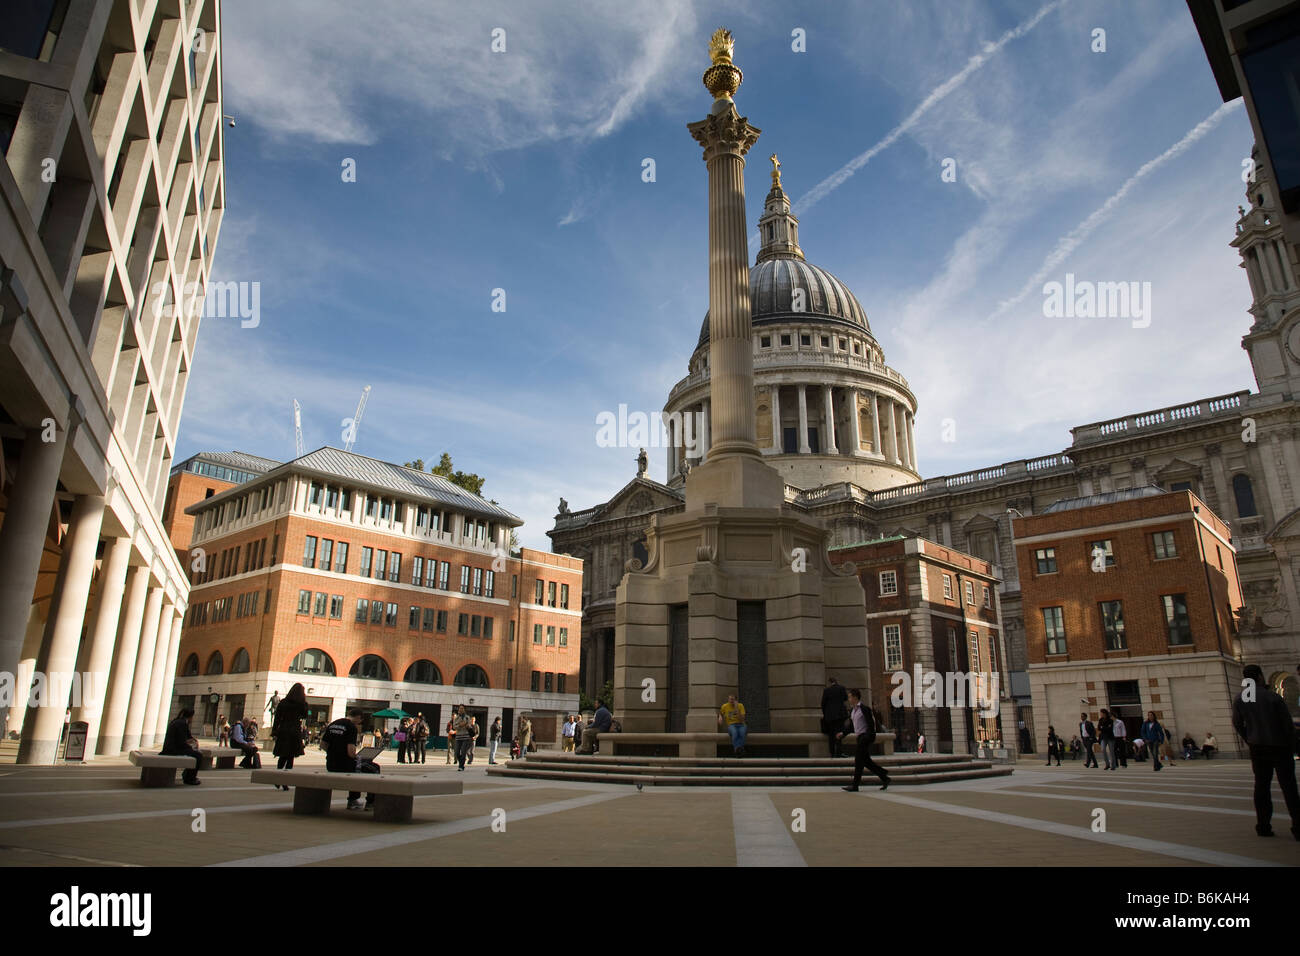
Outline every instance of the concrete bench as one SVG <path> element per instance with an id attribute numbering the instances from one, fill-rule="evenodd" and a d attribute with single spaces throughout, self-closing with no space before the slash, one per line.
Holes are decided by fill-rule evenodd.
<path id="1" fill-rule="evenodd" d="M 382 822 L 408 822 L 412 817 L 414 796 L 462 794 L 463 786 L 459 779 L 436 779 L 426 776 L 404 776 L 360 773 L 352 774 L 323 771 L 275 770 L 252 770 L 250 782 L 294 787 L 293 813 L 298 814 L 320 815 L 329 813 L 332 790 L 355 791 L 375 794 L 374 819 Z"/>
<path id="2" fill-rule="evenodd" d="M 200 769 L 234 769 L 236 760 L 242 759 L 243 753 L 239 748 L 211 747 L 200 748 L 203 758 Z"/>
<path id="3" fill-rule="evenodd" d="M 141 782 L 144 787 L 161 787 L 174 785 L 177 770 L 194 769 L 195 763 L 193 757 L 181 756 L 164 756 L 159 754 L 134 750 L 129 753 L 129 762 L 133 765 L 141 768 Z"/>

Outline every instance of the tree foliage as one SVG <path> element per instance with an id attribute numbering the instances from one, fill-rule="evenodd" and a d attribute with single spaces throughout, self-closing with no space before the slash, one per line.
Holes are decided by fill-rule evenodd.
<path id="1" fill-rule="evenodd" d="M 477 474 L 455 470 L 449 453 L 443 451 L 438 464 L 427 469 L 431 473 L 445 478 L 454 484 L 476 495 L 481 495 L 482 489 L 485 479 Z M 418 458 L 413 461 L 404 463 L 406 467 L 419 471 L 426 471 L 426 466 L 423 458 Z"/>

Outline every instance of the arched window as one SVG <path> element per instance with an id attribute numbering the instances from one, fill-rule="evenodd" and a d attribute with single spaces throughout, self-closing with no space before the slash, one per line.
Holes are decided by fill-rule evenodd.
<path id="1" fill-rule="evenodd" d="M 380 657 L 376 655 L 363 655 L 352 666 L 348 676 L 366 679 L 391 680 L 391 673 L 388 664 Z"/>
<path id="2" fill-rule="evenodd" d="M 200 662 L 197 654 L 191 653 L 186 660 L 183 667 L 181 676 L 187 677 L 194 676 L 198 676 L 200 672 Z"/>
<path id="3" fill-rule="evenodd" d="M 233 659 L 229 671 L 230 674 L 247 673 L 250 671 L 250 660 L 248 652 L 245 648 L 241 648 L 237 653 Z"/>
<path id="4" fill-rule="evenodd" d="M 411 664 L 406 671 L 403 680 L 409 682 L 427 684 L 442 684 L 443 680 L 439 669 L 434 662 L 423 658 Z"/>
<path id="5" fill-rule="evenodd" d="M 1238 515 L 1243 518 L 1257 515 L 1258 513 L 1255 503 L 1252 485 L 1249 477 L 1242 472 L 1233 477 L 1232 483 Z"/>
<path id="6" fill-rule="evenodd" d="M 470 664 L 462 667 L 456 675 L 453 683 L 456 686 L 485 688 L 489 687 L 488 677 L 485 671 L 479 666 Z"/>
<path id="7" fill-rule="evenodd" d="M 328 654 L 322 650 L 315 648 L 300 651 L 292 661 L 288 669 L 290 673 L 297 673 L 330 676 L 335 676 L 336 672 L 334 663 Z"/>
<path id="8" fill-rule="evenodd" d="M 214 651 L 208 660 L 205 670 L 205 675 L 221 675 L 223 672 L 224 662 L 223 657 L 219 651 Z"/>

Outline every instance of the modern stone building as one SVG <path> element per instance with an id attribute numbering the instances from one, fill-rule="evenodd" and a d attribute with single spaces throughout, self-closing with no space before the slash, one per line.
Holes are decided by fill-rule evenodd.
<path id="1" fill-rule="evenodd" d="M 1242 662 L 1236 615 L 1242 601 L 1230 528 L 1189 491 L 1167 492 L 1150 486 L 1062 501 L 1038 514 L 1014 520 L 1015 543 L 1021 578 L 1031 689 L 1039 745 L 1045 747 L 1049 724 L 1069 740 L 1082 711 L 1095 720 L 1104 706 L 1135 730 L 1150 710 L 1179 739 L 1190 733 L 1198 744 L 1212 730 L 1224 754 L 1237 754 L 1240 742 L 1231 726 L 1231 701 L 1240 688 Z"/>
<path id="2" fill-rule="evenodd" d="M 1230 244 L 1242 258 L 1253 320 L 1243 340 L 1255 373 L 1256 387 L 1077 426 L 1065 449 L 956 474 L 919 479 L 910 430 L 915 401 L 902 378 L 885 364 L 856 299 L 841 284 L 797 255 L 797 236 L 776 182 L 764 211 L 761 259 L 751 270 L 756 419 L 770 422 L 765 458 L 785 477 L 787 500 L 830 525 L 834 545 L 852 544 L 885 536 L 920 537 L 989 562 L 1000 582 L 1002 617 L 1018 720 L 1032 721 L 1024 615 L 1011 525 L 1013 514 L 1032 515 L 1061 500 L 1144 487 L 1191 491 L 1225 522 L 1235 546 L 1246 611 L 1238 632 L 1245 662 L 1257 662 L 1299 714 L 1295 666 L 1300 657 L 1300 430 L 1300 268 L 1296 247 L 1283 236 L 1279 201 L 1267 155 L 1257 150 L 1257 173 Z M 551 534 L 553 551 L 581 557 L 589 569 L 583 630 L 583 682 L 589 693 L 608 677 L 614 593 L 626 562 L 637 555 L 653 515 L 682 509 L 683 467 L 662 484 L 640 475 L 604 504 L 558 515 Z M 706 354 L 697 347 L 687 377 L 671 388 L 665 411 L 709 411 L 704 404 L 709 374 Z M 806 312 L 794 310 L 794 295 L 801 288 Z M 706 447 L 710 437 L 707 425 L 698 437 Z M 670 461 L 691 460 L 685 449 Z"/>
<path id="3" fill-rule="evenodd" d="M 8 712 L 8 730 L 21 730 L 20 763 L 47 763 L 55 759 L 68 703 L 89 728 L 87 753 L 113 753 L 161 738 L 190 584 L 159 518 L 225 202 L 219 0 L 52 0 L 6 6 L 0 14 L 0 342 L 0 426 L 3 437 L 3 523 L 0 527 L 0 672 L 17 677 L 21 698 Z M 23 708 L 33 671 L 53 679 L 41 707 Z M 67 679 L 73 672 L 93 675 L 78 704 Z"/>
<path id="4" fill-rule="evenodd" d="M 483 733 L 497 715 L 511 731 L 519 714 L 528 713 L 541 742 L 551 741 L 562 715 L 576 710 L 582 564 L 576 559 L 527 549 L 509 555 L 510 532 L 523 522 L 508 511 L 436 475 L 326 447 L 263 472 L 183 507 L 194 523 L 190 551 L 199 561 L 181 641 L 173 707 L 194 704 L 197 729 L 209 733 L 217 715 L 266 717 L 269 699 L 300 680 L 307 688 L 313 727 L 342 717 L 353 705 L 369 712 L 394 707 L 424 714 L 439 735 L 454 704 L 477 714 Z M 192 462 L 238 462 L 229 456 L 204 454 Z M 200 494 L 200 484 L 179 486 L 191 495 Z"/>

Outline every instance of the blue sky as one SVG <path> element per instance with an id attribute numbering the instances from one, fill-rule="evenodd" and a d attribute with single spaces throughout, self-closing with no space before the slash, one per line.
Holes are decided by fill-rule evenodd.
<path id="1" fill-rule="evenodd" d="M 260 324 L 208 317 L 202 324 L 179 436 L 178 460 L 200 450 L 236 449 L 283 460 L 293 457 L 292 400 L 300 400 L 307 448 L 337 444 L 365 384 L 373 387 L 354 451 L 395 462 L 451 452 L 457 466 L 486 476 L 485 493 L 524 518 L 523 543 L 544 549 L 560 495 L 576 510 L 604 500 L 634 475 L 636 449 L 597 447 L 596 415 L 619 407 L 655 412 L 686 368 L 707 304 L 706 169 L 685 125 L 706 115 L 711 101 L 700 81 L 713 28 L 731 28 L 745 78 L 736 105 L 762 132 L 746 170 L 751 231 L 768 184 L 768 154 L 779 152 L 807 258 L 843 279 L 859 298 L 887 358 L 918 394 L 917 457 L 927 477 L 1063 450 L 1071 426 L 1254 386 L 1240 338 L 1249 326 L 1249 290 L 1231 241 L 1252 134 L 1242 106 L 1223 106 L 1182 0 L 911 0 L 907 3 L 613 3 L 597 0 L 458 3 L 350 2 L 225 0 L 223 46 L 225 107 L 238 124 L 225 130 L 226 208 L 213 279 L 261 283 Z M 1042 285 L 1070 273 L 1084 280 L 1151 282 L 1152 321 L 1044 317 Z M 664 477 L 664 450 L 651 447 L 651 476 Z M 505 29 L 506 52 L 491 52 L 493 28 Z M 940 179 L 944 159 L 956 159 L 956 183 Z M 642 182 L 643 158 L 655 159 L 656 182 Z M 506 312 L 491 311 L 495 288 L 506 290 Z M 1105 29 L 1106 52 L 1091 52 L 1095 28 Z M 806 31 L 806 53 L 791 50 L 794 29 Z M 356 160 L 356 182 L 342 181 L 343 160 Z M 956 441 L 943 441 L 944 419 L 954 423 Z"/>

